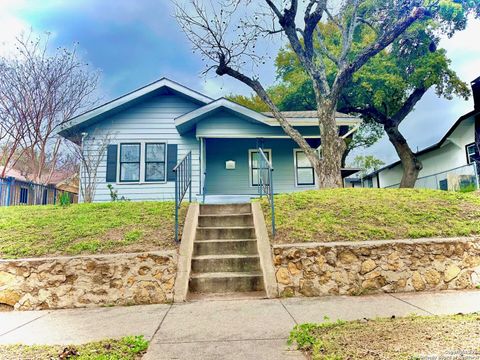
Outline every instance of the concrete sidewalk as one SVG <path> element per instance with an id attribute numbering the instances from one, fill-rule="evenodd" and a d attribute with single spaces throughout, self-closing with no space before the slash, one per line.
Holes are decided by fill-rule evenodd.
<path id="1" fill-rule="evenodd" d="M 381 295 L 349 297 L 299 298 L 264 300 L 255 299 L 239 300 L 203 300 L 182 304 L 42 311 L 0 313 L 0 344 L 78 344 L 96 340 L 142 334 L 152 342 L 145 359 L 303 359 L 301 354 L 287 349 L 286 340 L 291 329 L 296 323 L 321 322 L 327 315 L 331 320 L 340 319 L 349 320 L 367 318 L 398 316 L 413 314 L 424 315 L 466 313 L 480 311 L 480 291 L 467 291 Z"/>

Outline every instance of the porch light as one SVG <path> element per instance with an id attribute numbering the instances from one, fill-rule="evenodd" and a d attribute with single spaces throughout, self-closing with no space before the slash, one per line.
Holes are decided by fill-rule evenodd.
<path id="1" fill-rule="evenodd" d="M 235 165 L 235 161 L 231 160 L 227 160 L 229 161 L 226 161 L 225 166 L 226 170 L 231 170 L 235 169 L 236 163 Z"/>

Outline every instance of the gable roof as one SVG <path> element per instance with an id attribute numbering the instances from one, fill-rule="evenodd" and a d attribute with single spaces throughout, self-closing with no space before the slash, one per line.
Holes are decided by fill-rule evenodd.
<path id="1" fill-rule="evenodd" d="M 438 142 L 423 149 L 414 153 L 417 156 L 419 156 L 440 148 L 443 144 L 447 142 L 447 141 L 450 136 L 464 120 L 468 119 L 473 116 L 480 114 L 480 110 L 474 110 L 462 116 L 456 121 L 442 138 Z M 398 160 L 394 162 L 384 166 L 377 170 L 372 172 L 364 177 L 365 178 L 374 176 L 378 173 L 382 172 L 383 170 L 390 169 L 400 164 L 402 160 Z"/>
<path id="2" fill-rule="evenodd" d="M 233 101 L 224 98 L 220 98 L 202 107 L 180 116 L 175 119 L 175 124 L 179 133 L 184 133 L 191 130 L 199 121 L 209 114 L 219 109 L 224 109 L 232 112 L 241 117 L 246 118 L 246 120 L 270 126 L 276 127 L 280 125 L 271 112 L 257 112 Z M 311 111 L 285 111 L 281 112 L 292 126 L 318 126 L 318 114 L 316 110 Z M 336 113 L 337 126 L 347 126 L 360 124 L 361 120 L 357 117 L 337 112 Z"/>
<path id="3" fill-rule="evenodd" d="M 170 91 L 188 98 L 202 105 L 200 108 L 187 113 L 180 116 L 175 119 L 175 124 L 180 134 L 190 131 L 200 120 L 209 114 L 219 109 L 224 109 L 232 112 L 249 121 L 270 126 L 278 127 L 280 125 L 274 117 L 272 113 L 267 112 L 263 113 L 252 110 L 242 105 L 225 98 L 214 100 L 211 98 L 166 78 L 163 78 L 159 80 L 142 87 L 106 103 L 71 119 L 63 125 L 58 133 L 62 136 L 71 139 L 85 128 L 92 125 L 108 116 L 115 114 L 144 99 L 155 94 L 159 94 L 163 91 Z M 292 126 L 318 126 L 318 116 L 316 111 L 288 111 L 283 113 Z M 338 126 L 350 126 L 359 124 L 362 121 L 357 117 L 336 112 L 336 117 Z"/>
<path id="4" fill-rule="evenodd" d="M 66 137 L 70 137 L 77 133 L 79 129 L 91 125 L 107 116 L 120 111 L 131 105 L 137 101 L 155 93 L 159 93 L 164 89 L 168 89 L 172 91 L 195 101 L 201 104 L 206 104 L 212 101 L 211 98 L 169 79 L 165 78 L 161 79 L 151 83 L 110 101 L 75 117 L 66 122 L 58 133 L 62 136 Z"/>
<path id="5" fill-rule="evenodd" d="M 196 123 L 209 114 L 219 109 L 224 109 L 233 112 L 238 115 L 245 118 L 250 121 L 268 125 L 269 117 L 263 114 L 248 108 L 225 98 L 220 98 L 220 99 L 213 101 L 206 105 L 176 118 L 175 123 L 177 129 L 180 133 L 184 133 L 192 129 Z"/>

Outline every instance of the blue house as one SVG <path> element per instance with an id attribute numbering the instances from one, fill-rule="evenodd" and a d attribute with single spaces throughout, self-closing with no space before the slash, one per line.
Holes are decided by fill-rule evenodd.
<path id="1" fill-rule="evenodd" d="M 94 158 L 96 154 L 100 160 L 95 178 L 96 189 L 94 201 L 110 201 L 110 192 L 107 185 L 111 184 L 119 195 L 134 201 L 149 200 L 172 200 L 175 195 L 175 178 L 174 167 L 189 153 L 193 196 L 207 195 L 212 200 L 218 195 L 231 195 L 248 197 L 258 195 L 258 150 L 260 146 L 274 169 L 274 189 L 275 193 L 299 191 L 316 188 L 314 170 L 297 144 L 286 135 L 274 117 L 268 113 L 260 113 L 223 98 L 215 100 L 170 80 L 164 78 L 71 119 L 60 131 L 60 135 L 82 146 L 83 152 Z M 307 140 L 312 147 L 320 148 L 320 134 L 315 111 L 284 113 L 288 120 Z M 337 120 L 340 134 L 345 137 L 351 136 L 361 122 L 358 118 L 338 113 Z M 343 176 L 351 174 L 353 170 L 343 169 Z M 81 169 L 82 179 L 85 184 L 85 169 Z M 108 141 L 106 146 L 101 145 Z"/>

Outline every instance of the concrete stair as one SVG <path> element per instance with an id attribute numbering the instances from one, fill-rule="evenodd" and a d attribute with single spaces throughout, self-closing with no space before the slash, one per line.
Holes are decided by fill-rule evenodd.
<path id="1" fill-rule="evenodd" d="M 264 294 L 264 282 L 258 252 L 252 213 L 250 204 L 238 204 L 212 205 L 200 205 L 200 211 L 191 265 L 191 273 L 189 289 L 192 294 L 247 293 L 252 292 Z"/>

